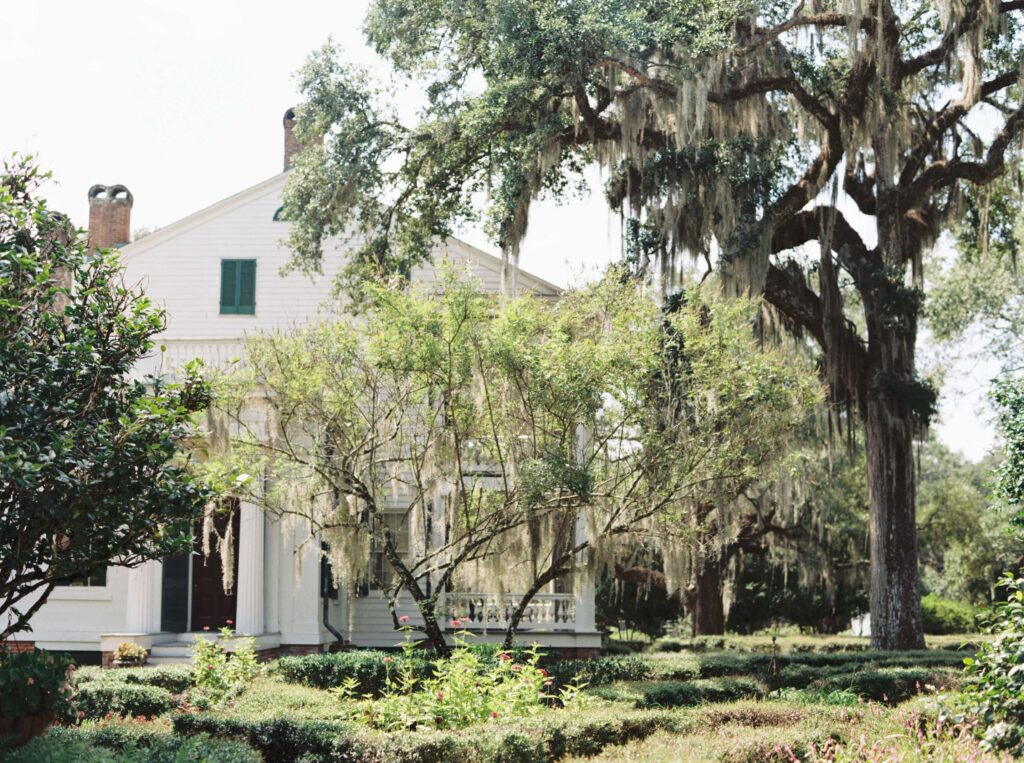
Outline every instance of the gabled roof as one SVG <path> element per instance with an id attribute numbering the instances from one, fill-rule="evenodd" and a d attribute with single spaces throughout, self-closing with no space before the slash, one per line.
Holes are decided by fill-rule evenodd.
<path id="1" fill-rule="evenodd" d="M 289 173 L 283 172 L 191 214 L 157 230 L 134 242 L 129 243 L 121 248 L 123 259 L 128 259 L 154 248 L 195 227 L 207 223 L 252 201 L 272 193 L 278 193 L 283 189 Z M 445 242 L 445 246 L 475 259 L 485 266 L 500 272 L 502 263 L 500 258 L 454 237 L 449 237 Z M 532 289 L 556 294 L 562 292 L 561 288 L 531 273 L 520 268 L 516 280 Z"/>

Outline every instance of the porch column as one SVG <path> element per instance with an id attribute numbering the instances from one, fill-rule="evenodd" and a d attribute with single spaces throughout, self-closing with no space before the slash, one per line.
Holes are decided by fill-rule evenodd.
<path id="1" fill-rule="evenodd" d="M 126 632 L 136 634 L 160 633 L 161 627 L 162 563 L 158 560 L 151 560 L 128 570 L 128 578 L 126 615 Z"/>
<path id="2" fill-rule="evenodd" d="M 595 596 L 595 589 L 592 572 L 586 569 L 580 580 L 575 603 L 575 631 L 580 632 L 593 632 L 596 628 L 595 621 L 596 617 Z M 574 535 L 574 540 L 577 545 L 587 539 L 589 535 L 585 518 L 581 515 L 577 516 Z M 584 550 L 578 554 L 576 563 L 585 567 L 589 561 L 589 550 Z"/>
<path id="3" fill-rule="evenodd" d="M 265 542 L 263 513 L 253 504 L 243 501 L 240 505 L 240 519 L 238 561 L 236 632 L 241 635 L 258 635 L 264 633 L 264 552 Z"/>

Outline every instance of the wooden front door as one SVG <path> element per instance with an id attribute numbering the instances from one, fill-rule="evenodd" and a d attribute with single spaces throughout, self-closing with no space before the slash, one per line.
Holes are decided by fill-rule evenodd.
<path id="1" fill-rule="evenodd" d="M 223 583 L 223 564 L 216 539 L 211 537 L 209 558 L 203 555 L 202 521 L 197 527 L 194 536 L 192 562 L 191 629 L 197 631 L 208 629 L 212 631 L 227 626 L 234 627 L 236 613 L 240 512 L 236 501 L 224 510 L 215 515 L 214 525 L 219 536 L 224 537 L 230 522 L 233 548 L 231 555 L 232 572 L 231 579 L 233 583 L 230 591 L 226 592 Z"/>

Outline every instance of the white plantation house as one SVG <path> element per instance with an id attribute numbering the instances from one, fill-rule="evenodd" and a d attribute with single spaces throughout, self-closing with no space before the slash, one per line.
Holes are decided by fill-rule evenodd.
<path id="1" fill-rule="evenodd" d="M 222 584 L 220 559 L 203 556 L 198 538 L 192 554 L 150 562 L 132 570 L 113 566 L 79 585 L 57 588 L 32 620 L 33 630 L 21 638 L 43 648 L 79 653 L 81 659 L 107 657 L 118 644 L 130 640 L 150 648 L 153 663 L 186 660 L 195 636 L 231 623 L 238 633 L 255 636 L 258 649 L 267 653 L 329 650 L 340 646 L 391 647 L 400 641 L 384 598 L 373 586 L 337 591 L 306 528 L 281 523 L 244 501 L 234 515 L 233 546 L 234 586 L 226 593 Z M 123 186 L 94 186 L 90 191 L 90 240 L 96 246 L 121 246 L 128 283 L 139 282 L 153 302 L 167 311 L 167 327 L 158 340 L 158 350 L 138 367 L 139 374 L 173 374 L 186 361 L 202 357 L 208 366 L 219 366 L 243 354 L 246 337 L 262 331 L 292 329 L 316 318 L 329 297 L 341 254 L 325 257 L 323 276 L 279 275 L 289 253 L 281 244 L 288 223 L 280 219 L 281 199 L 295 145 L 290 111 L 285 118 L 285 171 L 129 244 L 131 196 Z M 592 587 L 574 593 L 542 593 L 534 599 L 523 621 L 523 639 L 571 653 L 591 653 L 601 645 L 595 628 Z M 505 605 L 477 593 L 450 594 L 446 611 L 470 618 L 472 629 L 497 640 L 503 635 Z M 499 289 L 501 261 L 456 239 L 440 244 L 435 260 L 464 268 L 490 289 Z M 558 288 L 522 271 L 516 278 L 517 288 L 555 297 Z M 418 269 L 412 278 L 433 280 L 438 272 L 431 266 Z M 417 618 L 410 599 L 401 612 Z"/>

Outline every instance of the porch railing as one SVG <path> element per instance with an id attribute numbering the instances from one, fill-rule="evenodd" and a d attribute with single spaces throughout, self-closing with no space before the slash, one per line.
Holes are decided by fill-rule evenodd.
<path id="1" fill-rule="evenodd" d="M 486 594 L 470 592 L 466 593 L 449 593 L 446 598 L 446 625 L 449 630 L 453 629 L 451 622 L 457 618 L 468 619 L 464 626 L 471 629 L 498 630 L 505 629 L 521 597 L 514 593 L 501 598 Z M 576 617 L 574 594 L 554 594 L 537 594 L 528 604 L 519 625 L 519 630 L 549 631 L 554 630 L 575 631 Z"/>

